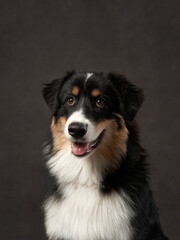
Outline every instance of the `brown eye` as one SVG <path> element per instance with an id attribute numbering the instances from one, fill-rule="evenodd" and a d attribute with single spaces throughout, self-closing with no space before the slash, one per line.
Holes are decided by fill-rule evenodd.
<path id="1" fill-rule="evenodd" d="M 99 98 L 96 100 L 96 106 L 102 108 L 104 107 L 105 103 L 103 99 Z"/>
<path id="2" fill-rule="evenodd" d="M 75 104 L 76 100 L 74 96 L 70 97 L 67 99 L 67 104 L 72 106 L 73 105 Z"/>

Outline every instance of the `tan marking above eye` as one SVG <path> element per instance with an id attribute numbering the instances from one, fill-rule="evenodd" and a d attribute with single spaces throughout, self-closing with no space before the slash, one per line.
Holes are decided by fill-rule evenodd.
<path id="1" fill-rule="evenodd" d="M 93 91 L 92 89 L 91 95 L 94 97 L 100 96 L 101 94 L 99 90 L 95 89 Z"/>
<path id="2" fill-rule="evenodd" d="M 76 96 L 79 94 L 79 89 L 76 85 L 72 90 L 72 94 Z"/>

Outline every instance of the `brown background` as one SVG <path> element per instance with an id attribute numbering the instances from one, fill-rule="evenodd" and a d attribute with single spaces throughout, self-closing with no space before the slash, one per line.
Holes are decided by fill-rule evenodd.
<path id="1" fill-rule="evenodd" d="M 67 70 L 73 69 L 88 71 L 114 71 L 125 74 L 131 81 L 145 90 L 146 100 L 138 115 L 142 145 L 149 150 L 152 176 L 151 185 L 154 192 L 154 197 L 160 210 L 161 221 L 165 233 L 173 240 L 178 240 L 180 235 L 180 216 L 179 212 L 180 194 L 179 184 L 180 180 L 179 169 L 180 108 L 179 104 L 180 84 L 178 66 L 180 47 L 180 21 L 179 17 L 180 7 L 180 1 L 158 0 L 154 1 L 138 0 L 134 1 L 116 0 L 101 0 L 97 1 L 91 0 L 51 0 L 0 0 L 0 26 L 1 42 L 0 79 L 1 127 L 0 148 L 0 239 L 5 240 L 38 240 L 45 239 L 42 221 L 42 214 L 40 209 L 45 187 L 45 183 L 42 171 L 42 158 L 41 154 L 42 144 L 46 139 L 49 125 L 50 113 L 41 96 L 41 88 L 42 84 L 62 75 Z"/>

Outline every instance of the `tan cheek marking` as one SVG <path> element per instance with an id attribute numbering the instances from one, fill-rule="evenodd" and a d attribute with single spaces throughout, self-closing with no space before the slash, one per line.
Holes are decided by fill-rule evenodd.
<path id="1" fill-rule="evenodd" d="M 78 87 L 74 87 L 72 91 L 72 94 L 76 96 L 79 94 L 79 88 Z"/>
<path id="2" fill-rule="evenodd" d="M 91 95 L 94 97 L 100 96 L 100 94 L 101 94 L 99 90 L 95 89 L 91 92 Z"/>
<path id="3" fill-rule="evenodd" d="M 115 121 L 116 120 L 107 120 L 102 123 L 99 124 L 97 130 L 99 132 L 103 130 L 104 129 L 106 129 L 105 134 L 98 148 L 98 149 L 105 158 L 110 160 L 111 163 L 114 167 L 117 163 L 117 159 L 119 159 L 120 155 L 122 156 L 126 154 L 126 144 L 128 137 L 128 131 L 125 124 L 124 120 L 122 116 L 118 115 L 121 121 L 121 125 L 122 125 L 120 130 L 117 129 L 117 125 Z"/>
<path id="4" fill-rule="evenodd" d="M 51 129 L 53 140 L 53 152 L 56 152 L 60 150 L 69 146 L 70 145 L 70 141 L 65 137 L 64 133 L 64 129 L 66 121 L 66 118 L 64 117 L 59 118 L 57 122 L 55 122 L 55 118 L 53 116 L 52 120 Z"/>

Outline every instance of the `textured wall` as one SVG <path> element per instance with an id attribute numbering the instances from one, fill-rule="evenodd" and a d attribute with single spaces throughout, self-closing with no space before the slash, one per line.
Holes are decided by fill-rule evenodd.
<path id="1" fill-rule="evenodd" d="M 49 124 L 50 113 L 41 96 L 41 88 L 42 84 L 62 75 L 67 70 L 73 69 L 92 71 L 114 71 L 125 74 L 131 81 L 145 90 L 146 100 L 138 115 L 142 145 L 149 150 L 152 176 L 151 184 L 156 202 L 160 210 L 161 221 L 165 233 L 173 240 L 178 240 L 180 235 L 180 216 L 179 212 L 180 192 L 179 185 L 180 179 L 179 172 L 180 164 L 179 160 L 180 116 L 179 98 L 180 86 L 178 63 L 180 48 L 179 42 L 180 28 L 180 21 L 179 17 L 180 5 L 179 1 L 158 0 L 154 1 L 146 0 L 131 1 L 119 0 L 101 0 L 97 1 L 91 0 L 65 0 L 48 0 L 0 0 L 0 30 L 1 38 L 0 45 L 1 49 L 0 72 L 0 102 L 1 106 L 0 169 L 0 235 L 2 240 L 36 240 L 45 239 L 40 207 L 45 187 L 42 169 L 41 145 L 46 138 Z"/>

